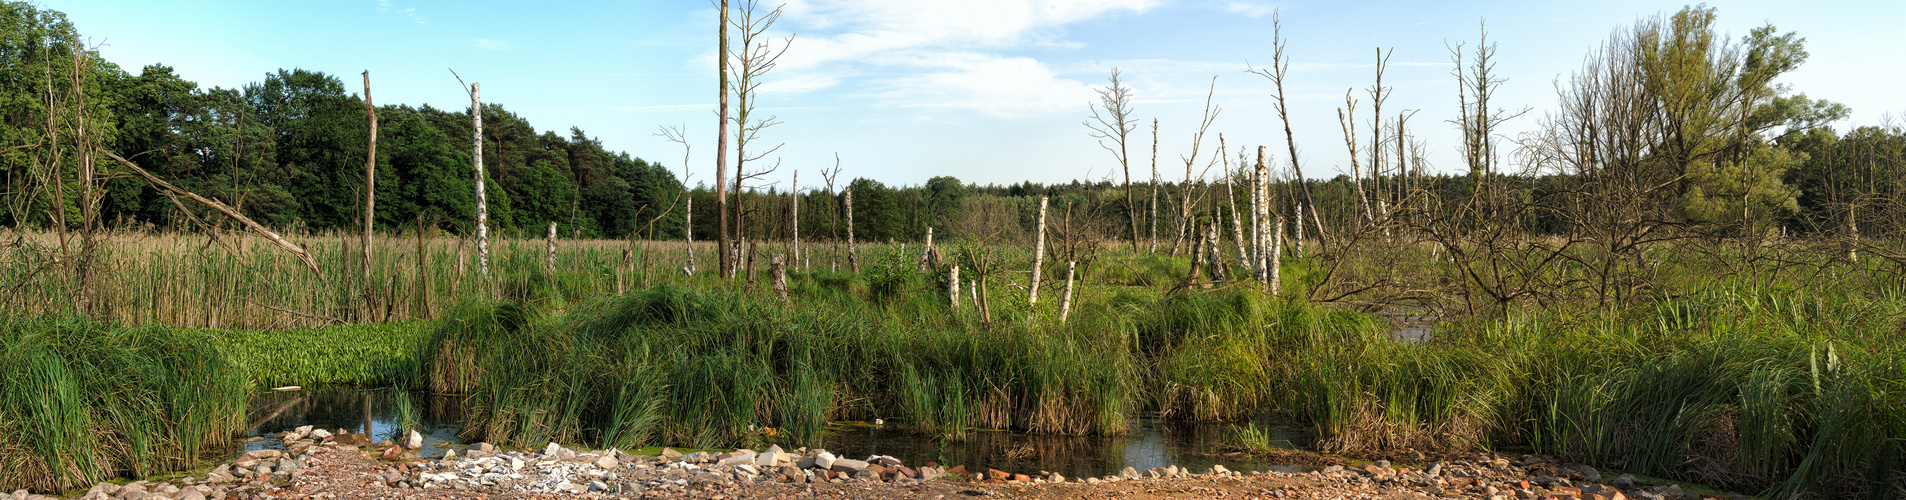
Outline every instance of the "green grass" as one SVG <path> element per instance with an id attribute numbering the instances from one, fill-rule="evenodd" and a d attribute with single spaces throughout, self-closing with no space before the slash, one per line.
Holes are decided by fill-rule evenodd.
<path id="1" fill-rule="evenodd" d="M 87 486 L 118 475 L 140 476 L 191 467 L 202 452 L 222 446 L 244 426 L 244 404 L 249 385 L 242 371 L 215 347 L 216 341 L 204 332 L 157 327 L 119 328 L 92 320 L 70 319 L 0 320 L 0 465 L 0 486 L 53 492 Z"/>

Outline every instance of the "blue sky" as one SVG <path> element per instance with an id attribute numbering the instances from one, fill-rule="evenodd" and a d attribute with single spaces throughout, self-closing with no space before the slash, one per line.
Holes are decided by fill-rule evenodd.
<path id="1" fill-rule="evenodd" d="M 1181 179 L 1207 89 L 1216 75 L 1214 104 L 1222 108 L 1195 166 L 1202 172 L 1222 133 L 1232 150 L 1266 144 L 1281 163 L 1284 149 L 1267 79 L 1243 72 L 1271 61 L 1271 11 L 1280 9 L 1292 67 L 1286 89 L 1305 173 L 1330 176 L 1349 164 L 1335 113 L 1353 87 L 1365 142 L 1376 49 L 1394 50 L 1383 82 L 1394 89 L 1384 114 L 1416 109 L 1410 123 L 1434 169 L 1459 169 L 1451 120 L 1458 108 L 1447 43 L 1475 43 L 1482 20 L 1499 49 L 1497 73 L 1508 78 L 1495 103 L 1532 112 L 1506 125 L 1508 135 L 1534 128 L 1555 102 L 1555 87 L 1616 29 L 1684 4 L 1628 0 L 1548 1 L 977 0 L 881 1 L 789 0 L 775 32 L 795 39 L 760 91 L 760 111 L 783 122 L 759 133 L 763 148 L 786 143 L 770 157 L 781 169 L 762 181 L 782 185 L 799 169 L 803 188 L 821 187 L 819 171 L 839 161 L 844 175 L 909 186 L 943 174 L 978 183 L 1053 182 L 1118 175 L 1116 161 L 1087 135 L 1088 104 L 1113 65 L 1136 91 L 1134 116 L 1148 124 L 1132 135 L 1133 178 L 1149 178 L 1150 119 L 1160 120 L 1158 168 L 1166 179 Z M 298 67 L 338 75 L 355 93 L 360 71 L 371 71 L 375 102 L 465 109 L 469 101 L 447 69 L 482 83 L 484 102 L 498 103 L 545 129 L 581 128 L 610 147 L 681 170 L 683 149 L 655 135 L 660 126 L 684 126 L 692 145 L 689 183 L 713 183 L 716 9 L 704 1 L 588 1 L 236 0 L 103 1 L 41 0 L 40 6 L 65 12 L 108 59 L 135 73 L 146 64 L 163 63 L 204 86 L 239 87 L 277 69 Z M 1714 1 L 1722 31 L 1737 37 L 1766 22 L 1806 38 L 1810 62 L 1781 81 L 1800 93 L 1850 105 L 1853 117 L 1838 128 L 1879 123 L 1887 114 L 1906 113 L 1904 1 Z"/>

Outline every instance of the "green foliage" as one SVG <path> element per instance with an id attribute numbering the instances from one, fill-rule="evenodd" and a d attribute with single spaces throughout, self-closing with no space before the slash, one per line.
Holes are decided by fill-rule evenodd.
<path id="1" fill-rule="evenodd" d="M 397 383 L 407 385 L 419 377 L 417 349 L 432 330 L 427 322 L 412 322 L 343 324 L 317 328 L 299 328 L 272 330 L 199 330 L 209 337 L 218 340 L 218 346 L 251 381 L 262 387 L 286 386 L 347 385 L 371 386 Z"/>
<path id="2" fill-rule="evenodd" d="M 245 401 L 249 385 L 241 368 L 214 347 L 218 341 L 207 332 L 154 327 L 122 328 L 82 319 L 53 318 L 32 320 L 0 319 L 0 462 L 10 465 L 0 472 L 0 487 L 52 491 L 81 487 L 122 475 L 140 476 L 193 467 L 200 453 L 223 446 L 245 426 Z"/>

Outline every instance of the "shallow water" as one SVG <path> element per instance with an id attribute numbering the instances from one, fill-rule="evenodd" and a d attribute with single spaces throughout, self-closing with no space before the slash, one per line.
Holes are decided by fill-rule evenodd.
<path id="1" fill-rule="evenodd" d="M 355 433 L 370 432 L 372 441 L 400 440 L 399 407 L 407 400 L 419 421 L 418 431 L 424 438 L 423 458 L 440 458 L 449 446 L 461 443 L 456 434 L 462 429 L 461 398 L 384 388 L 324 387 L 284 392 L 268 392 L 254 397 L 249 403 L 247 437 L 264 437 L 264 440 L 245 443 L 244 451 L 267 448 L 282 449 L 282 443 L 272 436 L 307 424 L 335 432 L 342 429 Z"/>
<path id="2" fill-rule="evenodd" d="M 1289 472 L 1309 470 L 1290 466 L 1275 466 L 1261 461 L 1219 456 L 1227 424 L 1166 422 L 1155 418 L 1134 418 L 1128 436 L 1071 436 L 1037 435 L 1000 431 L 974 431 L 963 441 L 948 441 L 913 433 L 900 426 L 853 424 L 831 426 L 826 432 L 824 448 L 842 457 L 863 458 L 873 455 L 890 455 L 914 466 L 935 462 L 948 466 L 963 465 L 975 473 L 991 468 L 1023 473 L 1050 471 L 1073 477 L 1114 475 L 1127 465 L 1141 471 L 1173 464 L 1199 473 L 1219 463 L 1234 471 L 1277 470 Z M 371 432 L 373 441 L 398 440 L 398 407 L 408 399 L 419 421 L 418 431 L 424 436 L 423 458 L 440 458 L 447 449 L 463 449 L 457 435 L 462 427 L 462 398 L 383 388 L 327 387 L 288 392 L 267 392 L 251 400 L 249 437 L 266 438 L 245 444 L 243 450 L 282 449 L 282 443 L 271 436 L 306 424 L 334 431 L 344 429 L 354 433 Z M 1270 434 L 1274 445 L 1295 449 L 1310 439 L 1303 430 L 1259 420 L 1256 425 Z"/>

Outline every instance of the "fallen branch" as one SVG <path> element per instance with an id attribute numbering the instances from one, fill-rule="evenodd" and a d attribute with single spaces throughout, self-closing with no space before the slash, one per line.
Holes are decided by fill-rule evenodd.
<path id="1" fill-rule="evenodd" d="M 243 223 L 249 228 L 300 259 L 314 274 L 322 275 L 315 260 L 306 250 L 240 213 L 231 207 L 219 201 L 206 198 L 168 183 L 116 154 L 101 147 L 94 147 L 98 151 L 103 153 L 143 177 L 150 183 L 171 192 L 186 196 Z"/>

